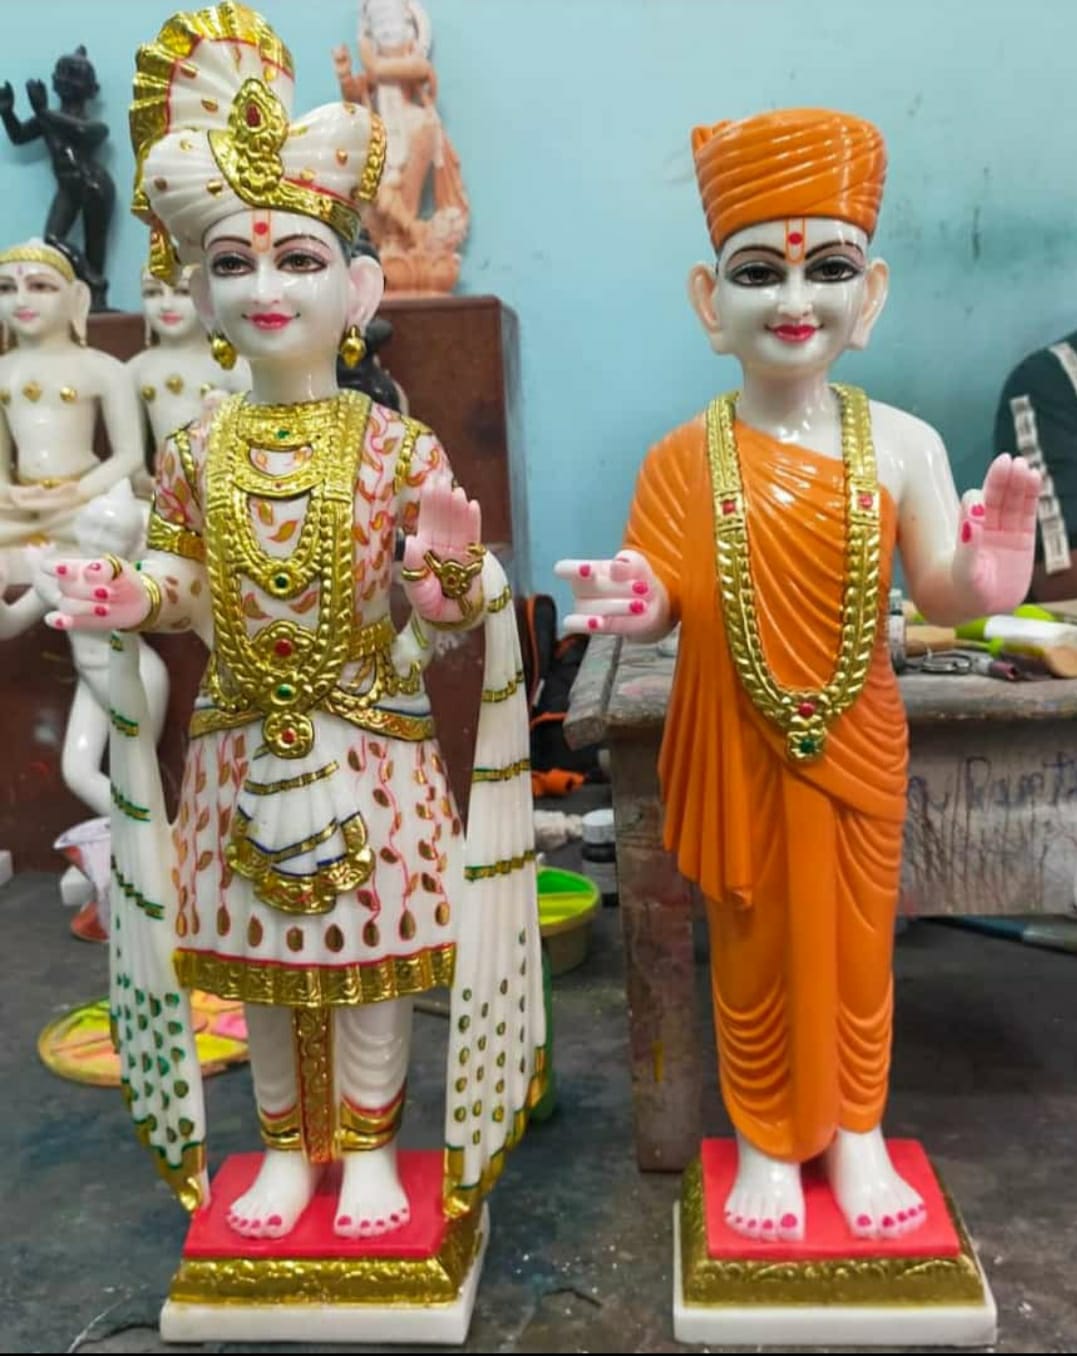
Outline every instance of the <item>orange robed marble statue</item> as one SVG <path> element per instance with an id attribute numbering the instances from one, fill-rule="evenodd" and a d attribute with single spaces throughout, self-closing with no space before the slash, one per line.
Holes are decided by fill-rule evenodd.
<path id="1" fill-rule="evenodd" d="M 926 1213 L 919 1193 L 894 1170 L 881 1131 L 888 1081 L 893 996 L 891 966 L 906 788 L 906 724 L 882 625 L 895 544 L 911 591 L 924 614 L 942 623 L 1010 608 L 1023 599 L 1031 570 L 1038 477 L 1023 461 L 999 457 L 980 491 L 958 500 L 943 442 L 925 422 L 828 380 L 829 367 L 845 349 L 864 347 L 888 293 L 887 265 L 868 254 L 882 193 L 886 156 L 880 132 L 860 119 L 821 110 L 786 110 L 695 130 L 692 151 L 717 266 L 692 269 L 690 298 L 715 351 L 737 356 L 744 385 L 657 443 L 641 469 L 623 548 L 614 560 L 561 561 L 557 573 L 572 582 L 577 602 L 567 627 L 654 641 L 680 622 L 678 661 L 660 763 L 667 847 L 708 899 L 713 997 L 723 1097 L 737 1133 L 738 1171 L 725 1205 L 726 1224 L 752 1239 L 798 1240 L 805 1234 L 800 1164 L 824 1154 L 830 1186 L 852 1232 L 862 1238 L 891 1238 L 919 1227 Z"/>

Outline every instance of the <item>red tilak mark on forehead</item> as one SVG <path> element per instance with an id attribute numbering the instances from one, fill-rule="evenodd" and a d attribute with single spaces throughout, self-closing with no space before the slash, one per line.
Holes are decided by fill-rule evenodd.
<path id="1" fill-rule="evenodd" d="M 794 231 L 789 233 L 788 238 L 788 243 L 795 246 L 801 244 L 804 238 L 801 232 Z"/>
<path id="2" fill-rule="evenodd" d="M 259 211 L 254 214 L 252 226 L 252 242 L 255 252 L 262 254 L 268 252 L 271 243 L 270 236 L 270 227 L 271 219 L 269 211 Z"/>

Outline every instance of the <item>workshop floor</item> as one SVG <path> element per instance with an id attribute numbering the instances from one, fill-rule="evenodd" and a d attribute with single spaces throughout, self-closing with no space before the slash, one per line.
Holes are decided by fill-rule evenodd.
<path id="1" fill-rule="evenodd" d="M 1001 1352 L 1077 1350 L 1077 958 L 919 922 L 900 938 L 897 953 L 897 1015 L 889 1133 L 922 1137 L 966 1217 L 999 1304 Z M 0 891 L 0 916 L 9 941 L 3 977 L 0 1082 L 7 1110 L 0 1118 L 5 1263 L 0 1274 L 0 1344 L 10 1351 L 158 1352 L 157 1316 L 184 1239 L 186 1217 L 154 1172 L 132 1133 L 118 1092 L 61 1081 L 42 1067 L 35 1049 L 39 1030 L 66 1007 L 106 992 L 106 950 L 72 940 L 53 876 L 19 876 Z M 555 983 L 557 1113 L 518 1148 L 492 1200 L 492 1235 L 467 1350 L 489 1352 L 677 1352 L 671 1325 L 671 1211 L 679 1180 L 637 1172 L 633 1154 L 622 955 L 616 910 L 605 909 L 598 920 L 588 963 Z M 418 1014 L 405 1143 L 433 1146 L 439 1142 L 444 1018 Z M 242 1066 L 207 1082 L 211 1167 L 232 1151 L 257 1147 L 248 1069 Z M 713 1091 L 706 1121 L 714 1134 L 729 1129 Z M 705 950 L 700 939 L 699 978 L 705 985 Z M 552 858 L 571 866 L 572 848 Z"/>

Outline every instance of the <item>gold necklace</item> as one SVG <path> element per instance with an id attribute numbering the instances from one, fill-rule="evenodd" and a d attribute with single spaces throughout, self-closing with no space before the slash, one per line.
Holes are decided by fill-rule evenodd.
<path id="1" fill-rule="evenodd" d="M 756 708 L 785 734 L 787 756 L 798 762 L 815 761 L 824 751 L 829 727 L 860 695 L 868 674 L 877 632 L 880 546 L 879 494 L 867 396 L 860 389 L 835 384 L 832 388 L 840 403 L 846 510 L 846 569 L 838 653 L 831 679 L 821 689 L 789 689 L 778 684 L 767 663 L 758 627 L 746 510 L 734 425 L 738 391 L 714 399 L 707 411 L 708 457 L 714 501 L 716 566 L 729 651 L 743 687 Z"/>
<path id="2" fill-rule="evenodd" d="M 205 544 L 214 616 L 215 656 L 207 671 L 207 686 L 216 706 L 225 713 L 253 707 L 264 716 L 264 740 L 279 757 L 303 757 L 313 746 L 313 725 L 309 715 L 335 687 L 351 651 L 354 606 L 352 530 L 355 484 L 371 402 L 367 396 L 345 391 L 330 400 L 300 406 L 246 407 L 241 396 L 225 400 L 213 421 L 207 454 Z M 250 524 L 250 495 L 275 499 L 291 498 L 307 495 L 306 514 L 295 553 L 285 558 L 270 556 L 258 543 Z M 319 587 L 317 624 L 311 629 L 280 619 L 251 637 L 243 610 L 244 581 L 248 579 L 274 598 L 295 597 L 316 580 Z M 298 472 L 275 478 L 251 465 L 250 450 L 311 448 L 311 460 Z"/>

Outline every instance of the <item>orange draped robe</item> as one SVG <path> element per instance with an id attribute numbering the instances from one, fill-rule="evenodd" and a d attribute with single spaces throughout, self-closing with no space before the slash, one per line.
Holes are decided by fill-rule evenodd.
<path id="1" fill-rule="evenodd" d="M 723 1098 L 735 1127 L 769 1156 L 801 1162 L 825 1150 L 838 1127 L 863 1132 L 879 1125 L 887 1093 L 892 1015 L 892 946 L 906 800 L 907 726 L 883 626 L 896 528 L 894 503 L 881 490 L 880 626 L 868 678 L 855 704 L 831 725 L 824 755 L 812 764 L 794 764 L 786 757 L 784 735 L 758 712 L 742 688 L 728 650 L 716 576 L 714 510 L 703 415 L 654 446 L 640 473 L 624 544 L 644 554 L 667 589 L 682 631 L 659 769 L 665 809 L 665 844 L 707 898 L 714 1010 Z M 843 463 L 800 447 L 736 423 L 759 629 L 767 662 L 781 685 L 821 688 L 834 672 L 846 571 Z"/>

